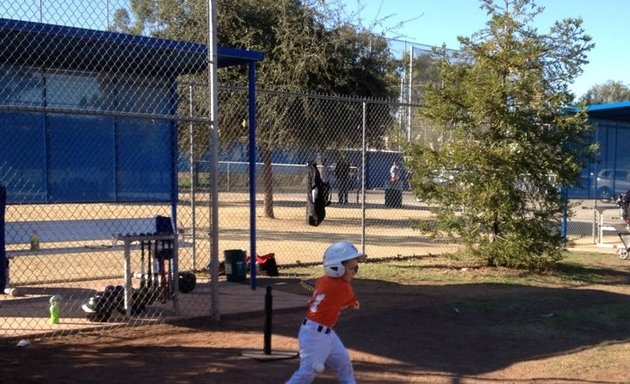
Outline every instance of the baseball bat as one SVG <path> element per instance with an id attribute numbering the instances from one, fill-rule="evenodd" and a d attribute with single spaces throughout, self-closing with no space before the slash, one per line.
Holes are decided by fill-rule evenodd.
<path id="1" fill-rule="evenodd" d="M 311 292 L 315 290 L 315 286 L 313 282 L 308 280 L 301 280 L 299 284 L 300 284 L 300 286 L 306 289 Z"/>

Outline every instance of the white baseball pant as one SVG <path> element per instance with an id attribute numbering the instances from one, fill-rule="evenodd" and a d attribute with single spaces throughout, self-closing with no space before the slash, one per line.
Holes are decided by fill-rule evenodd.
<path id="1" fill-rule="evenodd" d="M 303 384 L 312 383 L 316 376 L 316 372 L 314 366 L 319 363 L 323 363 L 326 369 L 336 371 L 339 382 L 343 384 L 356 384 L 354 377 L 352 364 L 347 350 L 333 329 L 324 326 L 316 322 L 310 320 L 304 319 L 299 331 L 298 336 L 300 360 L 300 365 L 286 384 Z"/>

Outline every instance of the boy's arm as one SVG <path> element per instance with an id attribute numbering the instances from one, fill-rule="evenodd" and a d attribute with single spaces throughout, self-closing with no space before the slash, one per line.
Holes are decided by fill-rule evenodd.
<path id="1" fill-rule="evenodd" d="M 350 302 L 346 305 L 341 308 L 342 310 L 349 309 L 358 309 L 360 308 L 360 304 L 356 297 L 353 297 L 352 301 Z"/>

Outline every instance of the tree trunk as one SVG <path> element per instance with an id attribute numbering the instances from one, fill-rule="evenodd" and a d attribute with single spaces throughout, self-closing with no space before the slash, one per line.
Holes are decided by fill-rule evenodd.
<path id="1" fill-rule="evenodd" d="M 271 151 L 268 147 L 263 145 L 261 149 L 262 163 L 263 161 L 262 172 L 262 177 L 264 196 L 264 207 L 265 217 L 270 218 L 275 218 L 273 210 L 273 181 L 272 164 Z"/>

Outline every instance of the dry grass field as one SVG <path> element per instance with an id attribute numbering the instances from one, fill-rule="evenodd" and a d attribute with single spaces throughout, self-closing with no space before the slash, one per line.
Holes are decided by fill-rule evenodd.
<path id="1" fill-rule="evenodd" d="M 328 207 L 325 221 L 318 227 L 307 226 L 305 205 L 301 193 L 278 194 L 274 202 L 275 218 L 268 218 L 263 215 L 262 196 L 257 202 L 255 214 L 256 236 L 256 249 L 258 254 L 274 253 L 279 264 L 290 264 L 318 262 L 328 244 L 345 238 L 358 244 L 365 238 L 365 251 L 373 258 L 378 258 L 443 253 L 454 249 L 453 245 L 423 237 L 411 228 L 412 221 L 429 217 L 428 209 L 409 194 L 405 195 L 402 208 L 388 208 L 383 205 L 383 191 L 372 191 L 367 194 L 365 205 L 355 202 L 341 206 L 334 203 Z M 17 255 L 11 266 L 11 281 L 15 285 L 122 276 L 121 248 L 112 249 L 109 241 L 89 241 L 66 243 L 47 243 L 42 239 L 41 251 L 29 253 L 27 244 L 10 245 L 8 251 Z M 7 221 L 68 220 L 87 220 L 99 218 L 151 217 L 157 215 L 170 216 L 170 207 L 161 205 L 96 204 L 66 205 L 34 206 L 20 205 L 7 207 Z M 206 268 L 210 257 L 209 224 L 210 220 L 207 196 L 197 196 L 194 215 L 191 208 L 189 196 L 183 195 L 178 208 L 178 228 L 187 234 L 179 254 L 180 270 L 200 270 Z M 219 209 L 219 250 L 221 259 L 224 250 L 241 249 L 250 250 L 250 211 L 248 195 L 244 193 L 221 193 Z M 194 248 L 192 237 L 194 232 Z"/>

